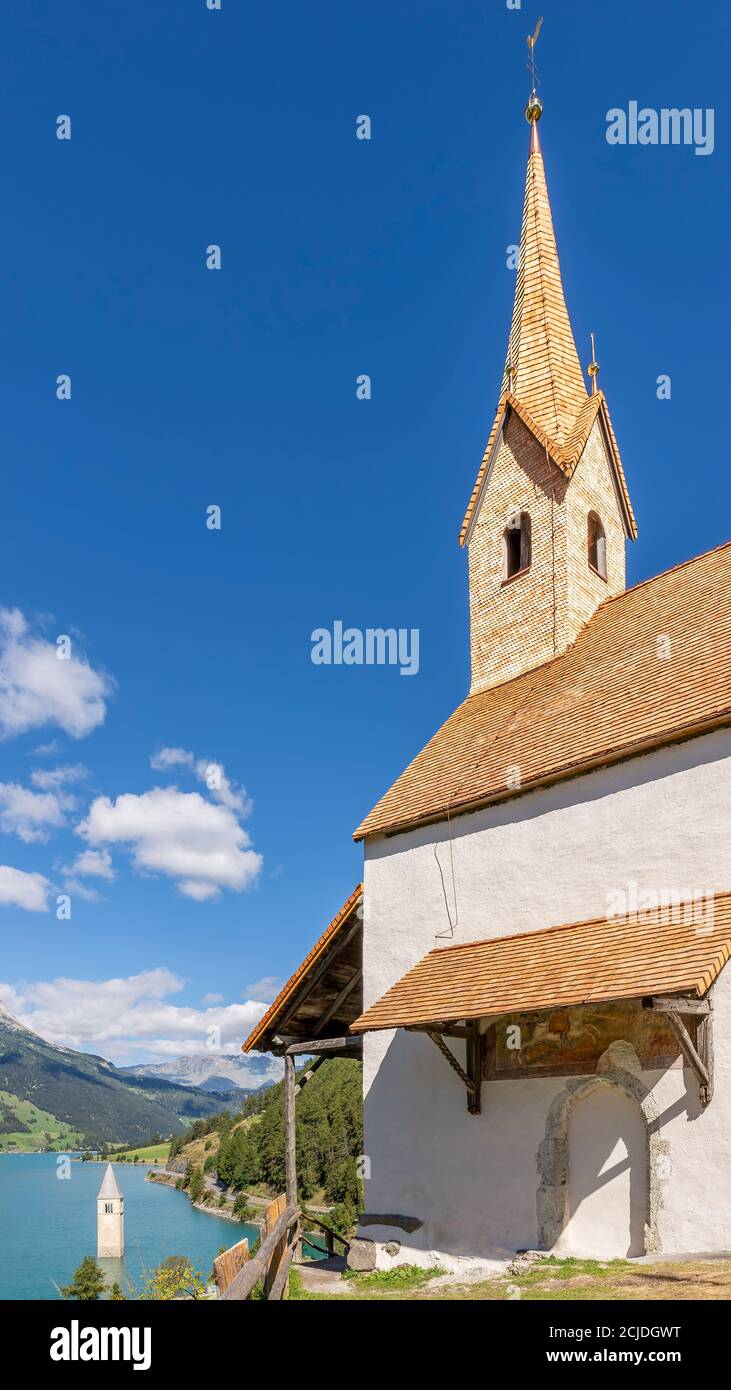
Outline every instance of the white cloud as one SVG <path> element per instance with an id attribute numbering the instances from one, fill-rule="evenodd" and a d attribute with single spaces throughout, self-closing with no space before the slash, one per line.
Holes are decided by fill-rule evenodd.
<path id="1" fill-rule="evenodd" d="M 194 755 L 183 748 L 169 747 L 161 748 L 156 754 L 150 756 L 150 766 L 155 770 L 166 770 L 173 767 L 182 766 L 194 767 Z"/>
<path id="2" fill-rule="evenodd" d="M 95 903 L 101 901 L 101 896 L 97 890 L 85 884 L 80 879 L 72 878 L 67 878 L 64 882 L 64 887 L 66 892 L 71 895 L 75 895 L 87 901 Z"/>
<path id="3" fill-rule="evenodd" d="M 205 759 L 198 759 L 195 765 L 195 771 L 198 778 L 209 790 L 212 798 L 241 816 L 249 816 L 253 808 L 253 803 L 242 787 L 229 781 L 221 763 Z"/>
<path id="4" fill-rule="evenodd" d="M 113 867 L 110 852 L 106 850 L 99 851 L 88 849 L 81 852 L 70 866 L 64 869 L 64 873 L 71 875 L 98 877 L 110 880 L 116 878 L 116 872 Z"/>
<path id="5" fill-rule="evenodd" d="M 31 780 L 34 785 L 44 790 L 55 790 L 68 784 L 73 784 L 89 776 L 89 771 L 82 763 L 62 766 L 51 769 L 36 769 L 31 772 Z"/>
<path id="6" fill-rule="evenodd" d="M 32 633 L 20 610 L 0 609 L 0 736 L 4 738 L 49 724 L 57 725 L 73 738 L 82 738 L 103 722 L 106 712 L 106 699 L 112 691 L 113 683 L 109 677 L 93 669 L 84 658 L 71 653 L 68 659 L 58 659 L 56 644 Z"/>
<path id="7" fill-rule="evenodd" d="M 26 843 L 47 841 L 52 832 L 64 824 L 64 811 L 73 808 L 73 799 L 50 792 L 35 792 L 16 783 L 0 783 L 0 830 L 9 834 L 15 834 Z"/>
<path id="8" fill-rule="evenodd" d="M 264 1012 L 262 1004 L 250 1003 L 200 1009 L 168 1003 L 166 998 L 183 990 L 184 982 L 169 969 L 162 967 L 133 976 L 97 981 L 61 978 L 15 986 L 0 983 L 0 999 L 19 1021 L 56 1045 L 96 1052 L 114 1061 L 126 1062 L 139 1052 L 161 1057 L 185 1055 L 240 1055 L 240 1045 Z"/>
<path id="9" fill-rule="evenodd" d="M 48 756 L 55 755 L 60 752 L 61 745 L 59 739 L 54 739 L 49 742 L 38 746 L 31 752 L 30 756 Z"/>
<path id="10" fill-rule="evenodd" d="M 245 986 L 241 996 L 245 999 L 261 1001 L 269 1004 L 275 999 L 282 986 L 283 982 L 278 976 L 267 976 Z"/>
<path id="11" fill-rule="evenodd" d="M 47 899 L 50 887 L 48 880 L 39 873 L 30 873 L 5 865 L 0 865 L 0 905 L 14 905 L 29 911 L 48 911 Z"/>
<path id="12" fill-rule="evenodd" d="M 214 993 L 208 993 L 203 996 L 202 1002 L 204 1006 L 216 1005 L 224 1003 L 224 997 L 222 994 Z"/>
<path id="13" fill-rule="evenodd" d="M 163 771 L 176 767 L 185 767 L 194 771 L 199 781 L 205 785 L 213 800 L 227 807 L 238 815 L 244 817 L 248 816 L 253 808 L 253 803 L 241 786 L 230 781 L 226 775 L 223 764 L 219 761 L 206 758 L 196 758 L 191 751 L 177 747 L 165 747 L 150 757 L 150 764 L 153 769 Z"/>
<path id="14" fill-rule="evenodd" d="M 140 795 L 129 793 L 121 795 L 113 802 L 108 796 L 95 799 L 86 818 L 77 828 L 77 832 L 93 847 L 117 843 L 131 847 L 134 867 L 140 872 L 162 873 L 175 880 L 182 893 L 199 901 L 219 896 L 222 887 L 239 892 L 253 884 L 259 875 L 263 858 L 250 847 L 250 837 L 227 807 L 213 804 L 197 793 L 182 793 L 176 787 L 155 788 Z"/>

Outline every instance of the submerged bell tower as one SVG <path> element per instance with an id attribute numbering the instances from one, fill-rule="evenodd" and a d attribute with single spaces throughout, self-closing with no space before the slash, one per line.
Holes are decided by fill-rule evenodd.
<path id="1" fill-rule="evenodd" d="M 97 1258 L 106 1258 L 121 1259 L 124 1254 L 124 1198 L 110 1162 L 107 1166 L 97 1198 Z"/>
<path id="2" fill-rule="evenodd" d="M 617 443 L 603 392 L 597 386 L 598 365 L 592 343 L 589 391 L 579 360 L 564 293 L 538 128 L 544 106 L 537 94 L 533 51 L 537 32 L 529 41 L 533 89 L 525 109 L 530 135 L 520 246 L 513 310 L 498 408 L 460 534 L 460 544 L 468 548 L 472 692 L 496 686 L 544 663 L 567 649 L 604 599 L 625 589 L 625 540 L 636 538 L 637 532 Z"/>

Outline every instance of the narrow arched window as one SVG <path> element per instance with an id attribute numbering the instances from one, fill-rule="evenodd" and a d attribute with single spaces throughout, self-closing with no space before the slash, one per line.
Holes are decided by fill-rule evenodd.
<path id="1" fill-rule="evenodd" d="M 590 512 L 587 519 L 588 525 L 587 541 L 588 545 L 588 561 L 590 568 L 606 581 L 607 578 L 606 553 L 606 539 L 604 529 L 598 516 L 595 512 Z"/>
<path id="2" fill-rule="evenodd" d="M 517 511 L 512 514 L 503 534 L 503 583 L 528 570 L 531 563 L 531 519 L 527 512 Z"/>

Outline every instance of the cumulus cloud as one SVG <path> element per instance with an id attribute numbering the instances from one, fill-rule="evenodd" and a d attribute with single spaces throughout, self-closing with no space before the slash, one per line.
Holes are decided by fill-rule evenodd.
<path id="1" fill-rule="evenodd" d="M 66 892 L 71 895 L 75 895 L 87 901 L 94 903 L 101 901 L 101 896 L 97 890 L 84 883 L 82 880 L 74 878 L 67 878 L 64 882 L 64 887 Z"/>
<path id="2" fill-rule="evenodd" d="M 205 785 L 213 800 L 227 807 L 239 816 L 247 817 L 253 809 L 253 803 L 241 786 L 231 781 L 226 775 L 223 764 L 219 761 L 207 758 L 196 758 L 191 751 L 177 747 L 164 747 L 150 757 L 150 765 L 154 770 L 165 771 L 174 768 L 186 768 L 193 771 L 198 780 Z"/>
<path id="3" fill-rule="evenodd" d="M 0 865 L 0 905 L 13 905 L 28 911 L 48 911 L 47 900 L 51 885 L 47 879 L 38 873 L 30 873 L 5 865 Z"/>
<path id="4" fill-rule="evenodd" d="M 47 841 L 52 833 L 63 825 L 65 811 L 74 807 L 73 799 L 51 792 L 36 792 L 15 783 L 0 783 L 0 830 L 9 834 L 14 834 L 27 843 Z"/>
<path id="5" fill-rule="evenodd" d="M 202 1002 L 204 1006 L 216 1005 L 224 1003 L 224 995 L 217 993 L 208 993 L 203 996 Z"/>
<path id="6" fill-rule="evenodd" d="M 266 976 L 252 983 L 246 985 L 242 994 L 243 999 L 261 1001 L 269 1004 L 275 999 L 282 986 L 283 982 L 278 976 Z"/>
<path id="7" fill-rule="evenodd" d="M 142 794 L 125 793 L 113 800 L 108 797 L 95 798 L 86 817 L 76 830 L 94 849 L 116 843 L 130 847 L 134 868 L 143 873 L 161 873 L 173 879 L 182 893 L 198 901 L 217 898 L 223 888 L 239 892 L 253 884 L 259 875 L 263 858 L 251 848 L 250 838 L 229 808 L 206 800 L 198 793 L 183 793 L 177 787 L 155 788 Z"/>
<path id="8" fill-rule="evenodd" d="M 114 684 L 109 677 L 93 669 L 83 656 L 76 655 L 73 650 L 67 659 L 59 659 L 55 644 L 32 632 L 21 611 L 0 608 L 0 737 L 5 738 L 53 723 L 75 739 L 82 738 L 103 722 L 106 712 L 106 701 Z"/>
<path id="9" fill-rule="evenodd" d="M 76 858 L 73 863 L 64 870 L 65 874 L 73 875 L 97 877 L 109 880 L 115 878 L 116 872 L 113 867 L 110 852 L 106 850 L 99 851 L 88 849 L 81 852 Z"/>
<path id="10" fill-rule="evenodd" d="M 173 747 L 166 747 L 161 749 L 155 754 L 150 756 L 150 765 L 155 770 L 165 770 L 175 767 L 184 766 L 193 767 L 195 759 L 192 753 L 184 749 Z"/>
<path id="11" fill-rule="evenodd" d="M 265 1010 L 259 1002 L 200 1008 L 169 1003 L 167 998 L 180 992 L 185 984 L 172 970 L 162 967 L 127 977 L 96 981 L 64 978 L 30 983 L 15 987 L 0 983 L 0 999 L 18 1020 L 54 1044 L 96 1052 L 114 1061 L 127 1062 L 140 1052 L 159 1057 L 220 1054 L 240 1056 L 240 1045 Z"/>
<path id="12" fill-rule="evenodd" d="M 55 790 L 61 787 L 75 783 L 89 776 L 89 771 L 82 763 L 61 766 L 51 769 L 36 769 L 31 772 L 31 780 L 34 785 L 44 790 Z"/>

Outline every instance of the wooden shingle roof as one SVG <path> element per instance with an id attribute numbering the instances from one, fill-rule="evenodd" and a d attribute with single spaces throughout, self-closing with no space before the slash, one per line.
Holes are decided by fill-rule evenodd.
<path id="1" fill-rule="evenodd" d="M 501 393 L 510 390 L 518 397 L 538 424 L 552 440 L 562 444 L 572 431 L 577 417 L 587 400 L 587 391 L 576 349 L 565 299 L 537 124 L 533 123 L 526 179 L 521 239 L 512 322 Z"/>
<path id="2" fill-rule="evenodd" d="M 468 696 L 355 831 L 356 840 L 380 831 L 390 833 L 516 795 L 514 768 L 520 768 L 520 793 L 731 722 L 731 544 L 726 544 L 605 601 L 580 633 L 573 646 L 557 658 L 506 683 Z"/>
<path id="3" fill-rule="evenodd" d="M 594 1002 L 680 993 L 703 997 L 731 955 L 731 893 L 716 896 L 711 912 L 699 912 L 697 922 L 684 923 L 682 905 L 674 922 L 671 907 L 641 914 L 643 919 L 595 920 L 432 950 L 353 1023 L 353 1032 L 443 1023 Z"/>

